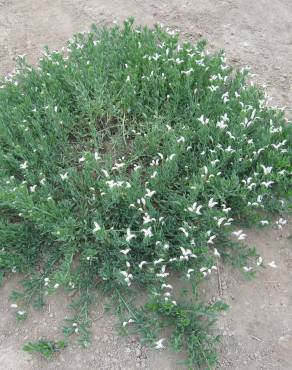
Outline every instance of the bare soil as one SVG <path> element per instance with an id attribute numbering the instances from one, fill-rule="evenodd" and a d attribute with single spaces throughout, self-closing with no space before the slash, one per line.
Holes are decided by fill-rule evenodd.
<path id="1" fill-rule="evenodd" d="M 268 91 L 274 98 L 270 103 L 288 106 L 287 115 L 291 117 L 292 97 L 292 0 L 199 0 L 193 1 L 175 0 L 106 0 L 0 0 L 0 74 L 5 75 L 13 69 L 15 57 L 20 54 L 26 54 L 29 61 L 35 63 L 44 45 L 59 50 L 73 33 L 88 29 L 91 23 L 110 24 L 115 20 L 121 21 L 129 16 L 135 16 L 137 23 L 150 24 L 158 22 L 181 30 L 183 37 L 193 41 L 203 38 L 207 39 L 210 50 L 225 49 L 230 62 L 237 66 L 249 64 L 256 75 L 255 81 L 266 84 Z M 262 369 L 271 370 L 292 369 L 292 243 L 287 237 L 292 234 L 291 221 L 282 231 L 272 228 L 263 231 L 248 230 L 247 244 L 255 245 L 266 262 L 276 261 L 277 268 L 268 267 L 262 270 L 254 280 L 248 280 L 238 271 L 226 266 L 220 266 L 220 290 L 217 278 L 209 281 L 205 288 L 210 300 L 220 296 L 230 305 L 230 310 L 219 318 L 217 329 L 223 336 L 218 369 L 258 370 Z M 143 368 L 149 370 L 178 370 L 183 368 L 177 364 L 178 356 L 167 350 L 160 352 L 154 351 L 141 345 L 137 338 L 121 338 L 116 333 L 114 317 L 104 314 L 102 302 L 94 308 L 93 337 L 92 345 L 84 350 L 74 345 L 61 352 L 50 362 L 23 352 L 22 347 L 25 342 L 41 338 L 56 339 L 61 338 L 60 328 L 64 317 L 70 313 L 67 308 L 68 298 L 62 294 L 53 297 L 43 312 L 33 312 L 25 322 L 16 322 L 10 305 L 9 294 L 17 285 L 18 276 L 9 277 L 0 290 L 0 370 L 70 370 L 80 369 L 85 370 L 131 370 Z"/>

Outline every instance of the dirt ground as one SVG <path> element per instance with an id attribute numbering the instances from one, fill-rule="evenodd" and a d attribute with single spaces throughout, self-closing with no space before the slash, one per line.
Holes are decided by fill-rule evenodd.
<path id="1" fill-rule="evenodd" d="M 137 23 L 151 24 L 158 22 L 181 30 L 183 37 L 193 41 L 203 37 L 208 41 L 210 50 L 225 49 L 230 63 L 237 66 L 249 64 L 256 75 L 254 79 L 261 84 L 266 84 L 268 92 L 274 97 L 271 103 L 288 106 L 287 115 L 292 116 L 292 0 L 161 0 L 157 1 L 143 0 L 0 0 L 0 76 L 9 73 L 13 68 L 15 56 L 25 53 L 31 62 L 35 62 L 45 44 L 54 49 L 61 48 L 69 37 L 75 32 L 85 30 L 93 23 L 110 24 L 115 20 L 120 21 L 129 16 L 135 16 Z M 255 370 L 292 369 L 292 243 L 287 237 L 292 233 L 291 219 L 288 226 L 282 230 L 271 228 L 264 231 L 248 231 L 247 243 L 256 246 L 266 262 L 275 261 L 277 268 L 268 267 L 260 272 L 255 280 L 248 281 L 237 271 L 221 265 L 220 270 L 222 296 L 230 306 L 229 312 L 221 316 L 218 325 L 218 330 L 223 336 L 219 351 L 221 356 L 217 369 Z M 69 313 L 66 308 L 68 299 L 62 295 L 55 296 L 43 313 L 34 313 L 24 323 L 15 322 L 8 295 L 17 284 L 17 276 L 5 283 L 0 290 L 0 370 L 76 370 L 131 370 L 143 368 L 149 370 L 178 370 L 183 368 L 177 364 L 178 356 L 167 351 L 157 352 L 141 346 L 136 338 L 121 338 L 115 332 L 114 317 L 104 315 L 102 305 L 95 307 L 92 344 L 86 351 L 72 345 L 49 362 L 22 352 L 23 343 L 43 337 L 55 339 L 61 337 L 60 330 L 63 318 Z M 219 293 L 217 279 L 209 283 L 206 289 L 210 297 L 217 297 Z"/>

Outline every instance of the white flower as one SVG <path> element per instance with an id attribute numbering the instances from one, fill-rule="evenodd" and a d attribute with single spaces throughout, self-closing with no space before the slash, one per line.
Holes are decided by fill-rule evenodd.
<path id="1" fill-rule="evenodd" d="M 184 62 L 184 61 L 178 58 L 176 58 L 175 61 L 177 64 L 180 64 Z M 174 32 L 174 31 L 173 30 L 173 32 Z"/>
<path id="2" fill-rule="evenodd" d="M 226 113 L 222 116 L 221 117 L 224 122 L 229 121 L 229 119 L 227 115 L 227 113 Z"/>
<path id="3" fill-rule="evenodd" d="M 213 236 L 210 236 L 209 240 L 206 242 L 209 244 L 214 244 L 213 241 L 216 237 L 216 235 L 211 235 Z"/>
<path id="4" fill-rule="evenodd" d="M 180 261 L 187 260 L 189 260 L 189 257 L 196 258 L 198 257 L 194 254 L 192 252 L 190 249 L 186 249 L 182 247 L 180 247 L 182 254 L 180 257 Z"/>
<path id="5" fill-rule="evenodd" d="M 128 324 L 136 322 L 132 319 L 128 319 L 130 320 L 123 322 L 123 327 L 126 327 Z"/>
<path id="6" fill-rule="evenodd" d="M 152 237 L 153 235 L 152 231 L 151 226 L 150 227 L 146 229 L 143 229 L 140 231 L 144 233 L 144 237 Z"/>
<path id="7" fill-rule="evenodd" d="M 280 229 L 281 230 L 283 225 L 287 224 L 287 220 L 286 220 L 282 218 L 281 218 L 277 221 L 276 222 L 276 223 L 278 227 L 278 229 Z"/>
<path id="8" fill-rule="evenodd" d="M 101 170 L 105 176 L 106 177 L 108 178 L 109 176 L 109 174 L 107 170 L 101 169 Z"/>
<path id="9" fill-rule="evenodd" d="M 17 308 L 18 306 L 18 305 L 14 303 L 9 306 L 12 308 Z"/>
<path id="10" fill-rule="evenodd" d="M 158 166 L 159 164 L 159 159 L 153 159 L 150 164 L 150 166 Z"/>
<path id="11" fill-rule="evenodd" d="M 208 203 L 208 207 L 211 208 L 212 208 L 218 204 L 218 202 L 214 202 L 214 200 L 215 199 L 211 198 Z"/>
<path id="12" fill-rule="evenodd" d="M 172 153 L 174 154 L 171 154 L 168 158 L 167 156 L 166 161 L 168 161 L 172 160 L 175 156 L 177 154 Z"/>
<path id="13" fill-rule="evenodd" d="M 125 255 L 127 255 L 129 252 L 130 251 L 132 250 L 129 248 L 128 248 L 124 250 L 120 250 L 120 254 L 121 253 Z"/>
<path id="14" fill-rule="evenodd" d="M 208 85 L 208 89 L 212 92 L 216 91 L 219 87 L 217 84 L 217 86 L 213 85 L 209 86 Z"/>
<path id="15" fill-rule="evenodd" d="M 204 206 L 200 205 L 196 208 L 196 213 L 197 215 L 201 215 L 202 213 L 200 211 L 203 207 Z"/>
<path id="16" fill-rule="evenodd" d="M 228 102 L 229 101 L 228 96 L 229 96 L 229 92 L 225 92 L 227 93 L 222 94 L 222 98 L 224 103 Z"/>
<path id="17" fill-rule="evenodd" d="M 208 274 L 209 273 L 205 270 L 207 270 L 205 267 L 203 271 L 199 271 L 203 274 L 203 277 L 206 277 Z M 202 270 L 201 268 L 200 270 Z"/>
<path id="18" fill-rule="evenodd" d="M 215 160 L 214 160 L 210 162 L 212 166 L 215 166 L 217 162 L 218 163 L 221 161 L 217 159 Z M 212 199 L 213 199 L 213 198 L 212 197 Z"/>
<path id="19" fill-rule="evenodd" d="M 171 289 L 172 291 L 173 287 L 171 284 L 162 284 L 161 287 L 163 289 Z"/>
<path id="20" fill-rule="evenodd" d="M 24 163 L 20 165 L 20 169 L 26 169 L 27 167 L 27 161 L 24 162 Z"/>
<path id="21" fill-rule="evenodd" d="M 207 125 L 209 121 L 209 119 L 204 117 L 204 115 L 201 115 L 198 119 L 198 121 L 202 123 L 203 125 Z"/>
<path id="22" fill-rule="evenodd" d="M 160 259 L 156 260 L 153 261 L 153 264 L 156 265 L 164 261 L 161 257 Z"/>
<path id="23" fill-rule="evenodd" d="M 57 282 L 54 286 L 55 290 L 56 289 L 60 286 L 59 285 Z"/>
<path id="24" fill-rule="evenodd" d="M 244 240 L 246 238 L 246 234 L 241 234 L 240 236 L 239 234 L 238 240 Z"/>
<path id="25" fill-rule="evenodd" d="M 145 197 L 148 197 L 150 198 L 157 192 L 153 190 L 154 191 L 150 191 L 150 189 L 146 188 L 146 192 Z"/>
<path id="26" fill-rule="evenodd" d="M 159 340 L 155 342 L 155 349 L 162 349 L 166 347 L 164 346 L 163 343 L 166 339 L 164 338 L 163 338 L 159 339 Z"/>
<path id="27" fill-rule="evenodd" d="M 94 157 L 96 161 L 100 159 L 101 159 L 101 158 L 98 153 L 99 152 L 95 152 L 94 155 Z"/>
<path id="28" fill-rule="evenodd" d="M 134 164 L 134 171 L 138 171 L 137 170 L 142 168 L 141 165 Z"/>
<path id="29" fill-rule="evenodd" d="M 262 264 L 263 260 L 263 259 L 260 255 L 257 261 L 257 266 L 260 266 Z"/>
<path id="30" fill-rule="evenodd" d="M 272 167 L 265 167 L 265 166 L 261 164 L 261 166 L 263 169 L 264 175 L 267 175 L 271 173 L 272 169 Z"/>
<path id="31" fill-rule="evenodd" d="M 30 186 L 30 192 L 35 192 L 37 185 L 32 185 L 34 186 Z"/>
<path id="32" fill-rule="evenodd" d="M 244 271 L 248 272 L 252 270 L 252 267 L 249 267 L 245 266 L 243 267 Z"/>
<path id="33" fill-rule="evenodd" d="M 182 135 L 177 141 L 177 143 L 183 142 L 184 144 L 185 140 L 185 139 Z"/>
<path id="34" fill-rule="evenodd" d="M 129 242 L 134 238 L 136 238 L 136 235 L 131 233 L 131 232 L 130 228 L 127 228 L 127 232 L 126 241 Z"/>
<path id="35" fill-rule="evenodd" d="M 214 255 L 218 257 L 220 257 L 220 254 L 216 248 L 214 248 Z"/>
<path id="36" fill-rule="evenodd" d="M 110 180 L 108 181 L 106 181 L 106 183 L 109 187 L 111 189 L 119 185 L 117 184 L 119 183 L 114 182 L 116 181 Z"/>
<path id="37" fill-rule="evenodd" d="M 230 207 L 228 208 L 227 209 L 225 204 L 223 204 L 222 207 L 222 211 L 226 213 L 227 213 L 231 211 L 231 208 Z"/>
<path id="38" fill-rule="evenodd" d="M 217 224 L 219 227 L 220 227 L 223 222 L 226 218 L 227 217 L 222 217 L 218 219 Z"/>
<path id="39" fill-rule="evenodd" d="M 188 269 L 186 276 L 189 280 L 191 276 L 190 273 L 195 271 L 194 270 L 194 269 Z"/>
<path id="40" fill-rule="evenodd" d="M 183 232 L 186 237 L 190 236 L 189 235 L 189 233 L 184 229 L 186 228 L 180 227 L 179 230 Z"/>
<path id="41" fill-rule="evenodd" d="M 235 231 L 231 233 L 238 237 L 242 234 L 243 231 L 241 230 L 237 230 L 239 231 Z"/>
<path id="42" fill-rule="evenodd" d="M 269 266 L 273 268 L 277 268 L 277 264 L 276 266 L 275 261 L 271 261 L 273 262 L 268 263 Z"/>
<path id="43" fill-rule="evenodd" d="M 40 184 L 43 185 L 45 184 L 46 179 L 44 178 L 40 180 Z"/>
<path id="44" fill-rule="evenodd" d="M 229 126 L 223 122 L 225 121 L 219 121 L 218 123 L 217 121 L 216 127 L 217 127 L 223 130 L 224 129 Z"/>
<path id="45" fill-rule="evenodd" d="M 86 160 L 85 157 L 81 157 L 80 159 L 79 157 L 79 163 L 81 163 L 85 161 Z"/>
<path id="46" fill-rule="evenodd" d="M 115 163 L 113 167 L 112 166 L 112 170 L 117 170 L 125 166 L 125 163 Z"/>
<path id="47" fill-rule="evenodd" d="M 269 223 L 270 222 L 266 220 L 262 220 L 260 221 L 261 225 L 268 225 Z"/>
<path id="48" fill-rule="evenodd" d="M 146 224 L 150 222 L 155 221 L 155 218 L 151 218 L 149 214 L 147 212 L 144 216 L 143 214 L 143 224 Z"/>
<path id="49" fill-rule="evenodd" d="M 199 211 L 204 207 L 202 205 L 198 205 L 197 207 L 197 201 L 196 203 L 195 201 L 191 207 L 188 207 L 188 209 L 190 212 L 194 212 L 198 215 L 200 215 L 203 214 Z"/>
<path id="50" fill-rule="evenodd" d="M 147 261 L 143 261 L 141 262 L 140 262 L 138 266 L 139 266 L 139 267 L 141 270 L 143 266 L 147 264 Z"/>
<path id="51" fill-rule="evenodd" d="M 129 280 L 133 279 L 133 275 L 128 273 L 127 271 L 120 271 L 121 274 L 125 277 L 125 281 L 129 287 L 131 285 L 131 281 Z"/>
<path id="52" fill-rule="evenodd" d="M 164 244 L 163 248 L 164 250 L 168 250 L 170 248 L 169 244 L 165 243 L 167 244 Z"/>
<path id="53" fill-rule="evenodd" d="M 265 186 L 267 188 L 271 187 L 271 185 L 275 182 L 273 181 L 269 181 L 267 182 L 261 182 L 261 185 Z"/>
<path id="54" fill-rule="evenodd" d="M 230 152 L 235 152 L 235 150 L 231 148 L 230 144 L 225 150 L 225 151 L 229 153 L 229 152 L 232 153 Z"/>
<path id="55" fill-rule="evenodd" d="M 169 276 L 169 273 L 165 272 L 166 268 L 166 265 L 163 265 L 161 268 L 161 272 L 156 274 L 157 277 L 165 278 L 165 277 Z"/>
<path id="56" fill-rule="evenodd" d="M 181 71 L 181 74 L 190 75 L 191 73 L 192 71 L 193 73 L 193 68 L 188 69 L 190 70 L 185 71 Z"/>
<path id="57" fill-rule="evenodd" d="M 67 179 L 68 179 L 68 172 L 64 173 L 66 174 L 60 174 L 60 176 L 62 180 L 63 181 Z"/>
<path id="58" fill-rule="evenodd" d="M 96 222 L 94 222 L 94 226 L 93 233 L 95 233 L 101 230 L 101 229 L 100 225 Z"/>

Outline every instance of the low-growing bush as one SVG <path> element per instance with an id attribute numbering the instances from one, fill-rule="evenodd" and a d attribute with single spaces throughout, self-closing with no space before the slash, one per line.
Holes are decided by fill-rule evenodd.
<path id="1" fill-rule="evenodd" d="M 145 341 L 160 349 L 169 343 L 177 350 L 188 351 L 187 367 L 212 366 L 217 358 L 213 347 L 219 338 L 209 329 L 217 312 L 227 307 L 223 303 L 203 304 L 198 297 L 197 284 L 211 274 L 216 274 L 218 258 L 233 262 L 253 273 L 251 262 L 247 265 L 247 257 L 255 251 L 244 248 L 241 241 L 246 237 L 236 224 L 265 224 L 268 212 L 283 212 L 288 202 L 284 200 L 289 193 L 291 128 L 282 111 L 267 105 L 267 97 L 263 91 L 247 81 L 248 69 L 234 70 L 227 65 L 224 52 L 211 55 L 205 52 L 205 42 L 179 44 L 179 36 L 168 29 L 135 27 L 132 20 L 127 20 L 122 28 L 92 28 L 91 32 L 74 35 L 63 52 L 45 50 L 37 68 L 32 68 L 21 56 L 13 74 L 0 82 L 0 243 L 0 276 L 10 271 L 25 273 L 23 292 L 13 292 L 13 300 L 19 299 L 27 311 L 29 303 L 38 308 L 45 304 L 46 296 L 61 288 L 77 293 L 72 305 L 74 313 L 64 329 L 64 333 L 77 335 L 85 346 L 89 342 L 90 308 L 94 302 L 96 290 L 110 297 L 121 319 L 121 330 L 137 330 Z M 179 279 L 192 286 L 193 296 L 173 288 L 172 282 Z M 140 290 L 147 296 L 146 303 L 138 305 L 136 297 Z M 166 327 L 170 335 L 165 339 L 160 336 Z"/>

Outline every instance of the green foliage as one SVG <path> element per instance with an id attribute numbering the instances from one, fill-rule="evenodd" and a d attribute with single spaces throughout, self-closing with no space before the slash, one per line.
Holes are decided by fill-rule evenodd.
<path id="1" fill-rule="evenodd" d="M 49 360 L 53 355 L 55 353 L 60 350 L 65 348 L 66 346 L 65 342 L 64 341 L 60 341 L 55 343 L 50 341 L 42 340 L 37 340 L 39 341 L 31 342 L 27 343 L 23 348 L 23 350 L 28 352 L 31 353 L 38 353 L 42 355 L 45 358 Z"/>
<path id="2" fill-rule="evenodd" d="M 169 283 L 172 276 L 178 276 L 194 285 L 216 273 L 218 258 L 234 263 L 250 273 L 256 270 L 255 258 L 247 264 L 256 253 L 242 244 L 245 234 L 236 228 L 237 224 L 265 224 L 264 216 L 270 212 L 281 213 L 290 205 L 285 197 L 291 185 L 291 127 L 281 110 L 268 106 L 266 93 L 247 82 L 248 68 L 237 71 L 228 66 L 223 51 L 211 56 L 205 51 L 204 41 L 192 46 L 188 41 L 179 46 L 179 35 L 157 26 L 153 29 L 136 27 L 130 19 L 122 28 L 92 28 L 91 32 L 75 35 L 68 43 L 64 54 L 46 49 L 37 69 L 33 68 L 21 57 L 13 74 L 0 82 L 0 240 L 0 279 L 9 271 L 25 273 L 24 290 L 13 298 L 40 308 L 45 304 L 45 297 L 62 288 L 77 297 L 72 304 L 74 314 L 64 329 L 65 335 L 78 335 L 83 346 L 89 344 L 90 311 L 95 289 L 113 298 L 125 331 L 129 327 L 138 330 L 150 344 L 155 342 L 166 325 L 174 327 L 169 342 L 178 350 L 188 350 L 188 367 L 214 364 L 214 344 L 219 338 L 210 329 L 216 311 L 226 308 L 219 303 L 212 306 L 203 305 L 197 296 L 190 302 L 183 301 Z M 141 289 L 148 296 L 146 305 L 135 304 L 135 293 Z M 280 218 L 277 224 L 280 228 L 284 220 Z"/>
<path id="3" fill-rule="evenodd" d="M 205 305 L 199 302 L 185 302 L 175 305 L 168 301 L 163 301 L 156 297 L 134 313 L 136 329 L 133 329 L 138 331 L 147 343 L 152 343 L 155 338 L 155 334 L 166 328 L 170 331 L 169 342 L 172 348 L 176 351 L 187 351 L 188 358 L 183 364 L 190 368 L 207 366 L 209 368 L 216 364 L 217 357 L 214 349 L 219 340 L 219 335 L 210 335 L 210 328 L 215 321 L 216 313 L 226 310 L 229 306 L 219 301 L 212 305 Z"/>

